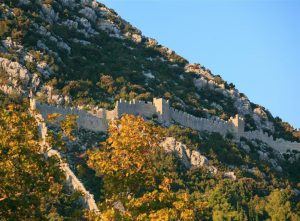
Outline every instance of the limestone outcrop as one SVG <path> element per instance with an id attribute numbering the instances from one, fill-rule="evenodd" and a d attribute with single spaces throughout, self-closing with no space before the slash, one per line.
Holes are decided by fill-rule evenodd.
<path id="1" fill-rule="evenodd" d="M 24 92 L 24 91 L 28 85 L 31 79 L 31 73 L 23 66 L 18 62 L 15 61 L 15 62 L 5 58 L 0 57 L 0 70 L 2 69 L 6 74 L 6 82 L 2 81 L 2 85 L 0 85 L 1 89 L 5 92 L 9 94 L 14 92 L 16 93 L 20 93 Z"/>

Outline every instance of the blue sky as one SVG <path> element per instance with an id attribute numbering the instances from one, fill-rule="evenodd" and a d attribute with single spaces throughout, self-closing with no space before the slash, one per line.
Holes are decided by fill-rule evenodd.
<path id="1" fill-rule="evenodd" d="M 192 0 L 102 0 L 101 2 L 113 9 L 123 18 L 142 31 L 144 35 L 157 39 L 159 43 L 172 49 L 193 63 L 199 63 L 212 70 L 213 74 L 220 74 L 226 81 L 234 83 L 239 90 L 247 95 L 252 102 L 262 105 L 271 111 L 273 115 L 278 116 L 292 124 L 295 128 L 300 128 L 300 22 L 300 1 L 284 0 L 264 0 L 240 0 L 220 1 L 214 0 L 210 1 Z"/>

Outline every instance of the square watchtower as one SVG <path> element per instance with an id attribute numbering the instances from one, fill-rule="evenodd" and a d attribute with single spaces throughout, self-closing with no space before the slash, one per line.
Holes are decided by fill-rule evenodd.
<path id="1" fill-rule="evenodd" d="M 240 138 L 244 133 L 245 126 L 245 122 L 244 119 L 237 114 L 234 118 L 230 118 L 229 122 L 231 122 L 233 126 L 233 130 L 237 138 L 237 139 L 241 139 Z"/>
<path id="2" fill-rule="evenodd" d="M 171 119 L 170 110 L 169 101 L 166 100 L 162 98 L 154 98 L 153 100 L 153 104 L 155 108 L 157 115 L 158 113 L 159 120 L 166 123 L 170 123 Z"/>

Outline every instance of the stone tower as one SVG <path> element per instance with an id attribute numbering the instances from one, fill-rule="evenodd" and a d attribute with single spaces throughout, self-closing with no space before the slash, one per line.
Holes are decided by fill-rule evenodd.
<path id="1" fill-rule="evenodd" d="M 233 127 L 233 130 L 235 134 L 237 139 L 241 139 L 239 138 L 244 134 L 245 124 L 244 119 L 237 114 L 234 118 L 230 118 L 230 120 L 228 120 L 232 123 Z"/>
<path id="2" fill-rule="evenodd" d="M 153 100 L 153 104 L 155 108 L 158 115 L 159 120 L 166 123 L 170 123 L 171 118 L 170 114 L 170 110 L 169 103 L 168 101 L 162 98 L 154 98 Z"/>

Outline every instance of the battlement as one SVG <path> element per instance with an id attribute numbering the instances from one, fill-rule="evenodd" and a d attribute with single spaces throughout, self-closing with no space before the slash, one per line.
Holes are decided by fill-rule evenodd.
<path id="1" fill-rule="evenodd" d="M 119 118 L 124 114 L 129 114 L 141 116 L 147 119 L 151 119 L 155 115 L 157 116 L 159 121 L 168 125 L 174 123 L 200 131 L 217 132 L 224 136 L 225 136 L 229 133 L 234 135 L 235 139 L 239 141 L 242 136 L 250 140 L 258 139 L 266 143 L 275 149 L 282 153 L 288 150 L 296 150 L 300 151 L 300 143 L 294 143 L 280 139 L 274 140 L 273 137 L 261 131 L 250 131 L 246 132 L 244 131 L 245 125 L 244 119 L 237 114 L 233 119 L 232 117 L 227 121 L 219 119 L 211 120 L 213 119 L 199 118 L 182 111 L 172 108 L 167 100 L 160 98 L 154 98 L 152 102 L 148 102 L 136 100 L 128 101 L 120 99 L 116 104 L 114 110 L 108 111 L 104 109 L 98 109 L 96 114 L 91 113 L 75 108 L 67 108 L 60 106 L 53 106 L 45 104 L 41 104 L 32 98 L 30 104 L 30 109 L 38 109 L 44 117 L 52 113 L 58 113 L 62 114 L 61 120 L 68 114 L 74 114 L 78 116 L 77 122 L 78 126 L 89 130 L 106 132 L 108 123 L 111 119 Z"/>
<path id="2" fill-rule="evenodd" d="M 122 116 L 124 114 L 129 114 L 142 116 L 146 118 L 152 118 L 152 117 L 156 112 L 155 107 L 152 102 L 149 102 L 141 101 L 133 99 L 132 101 L 128 101 L 120 99 L 116 104 L 114 111 L 116 119 Z"/>
<path id="3" fill-rule="evenodd" d="M 82 202 L 87 209 L 96 213 L 100 213 L 96 203 L 94 199 L 94 196 L 87 191 L 83 184 L 76 176 L 70 168 L 67 163 L 65 163 L 60 153 L 56 150 L 52 149 L 51 145 L 47 142 L 47 137 L 48 129 L 45 122 L 43 117 L 42 114 L 34 112 L 34 111 L 36 107 L 41 107 L 39 103 L 37 103 L 34 99 L 30 99 L 30 112 L 38 123 L 39 129 L 40 138 L 41 138 L 42 153 L 44 153 L 46 159 L 52 156 L 56 156 L 59 161 L 59 165 L 66 177 L 66 181 L 70 190 L 74 191 L 78 191 L 82 193 Z"/>
<path id="4" fill-rule="evenodd" d="M 54 113 L 58 113 L 62 116 L 58 118 L 58 122 L 59 121 L 63 120 L 66 116 L 66 115 L 70 115 L 72 114 L 78 116 L 77 121 L 78 128 L 79 127 L 81 127 L 89 130 L 106 132 L 107 130 L 107 121 L 105 117 L 105 114 L 102 114 L 102 116 L 94 115 L 86 111 L 75 108 L 72 108 L 60 106 L 56 106 L 44 104 L 39 102 L 34 99 L 31 99 L 30 106 L 31 110 L 37 109 L 41 114 L 44 119 L 46 119 L 48 115 Z"/>

